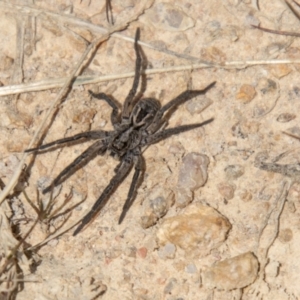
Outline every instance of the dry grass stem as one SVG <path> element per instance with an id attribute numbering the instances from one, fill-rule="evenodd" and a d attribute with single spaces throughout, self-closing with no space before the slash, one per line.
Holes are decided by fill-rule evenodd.
<path id="1" fill-rule="evenodd" d="M 148 75 L 171 72 L 179 72 L 189 70 L 193 70 L 207 68 L 232 69 L 241 69 L 259 65 L 270 65 L 293 64 L 300 64 L 300 60 L 295 60 L 286 59 L 282 60 L 264 60 L 242 61 L 230 61 L 226 62 L 222 65 L 216 64 L 190 64 L 165 68 L 151 69 L 145 70 L 144 74 Z M 0 87 L 0 96 L 22 93 L 40 91 L 54 88 L 58 88 L 63 86 L 66 78 L 58 78 L 56 79 L 47 79 L 31 83 L 27 83 L 23 84 Z M 104 82 L 132 77 L 134 76 L 134 72 L 130 72 L 122 74 L 116 74 L 100 76 L 77 76 L 73 84 L 75 86 L 90 84 L 95 84 L 100 82 Z"/>

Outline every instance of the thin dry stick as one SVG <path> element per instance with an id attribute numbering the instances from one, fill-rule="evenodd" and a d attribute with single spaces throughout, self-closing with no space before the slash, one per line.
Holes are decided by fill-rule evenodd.
<path id="1" fill-rule="evenodd" d="M 270 33 L 276 34 L 279 35 L 284 35 L 289 36 L 300 37 L 300 33 L 296 32 L 285 31 L 269 29 L 264 27 L 253 25 L 251 25 L 251 26 L 260 30 L 263 31 Z"/>
<path id="2" fill-rule="evenodd" d="M 139 6 L 138 12 L 132 17 L 122 24 L 111 27 L 108 33 L 92 42 L 83 54 L 80 60 L 74 68 L 71 74 L 66 81 L 56 98 L 52 103 L 46 114 L 44 119 L 38 128 L 27 148 L 31 148 L 33 144 L 36 140 L 40 133 L 44 127 L 48 118 L 56 109 L 59 106 L 66 95 L 71 84 L 74 78 L 81 71 L 84 66 L 84 61 L 90 57 L 89 54 L 92 55 L 100 44 L 109 38 L 112 33 L 118 31 L 125 29 L 130 23 L 138 18 L 144 11 L 152 5 L 153 1 L 143 0 Z M 3 202 L 10 192 L 15 186 L 21 173 L 23 166 L 28 155 L 28 153 L 23 153 L 22 157 L 19 164 L 16 169 L 12 177 L 2 192 L 0 196 L 0 205 Z"/>
<path id="3" fill-rule="evenodd" d="M 260 26 L 252 25 L 252 27 L 259 29 L 259 30 L 275 34 L 289 36 L 300 37 L 300 33 L 296 32 L 285 31 L 275 30 L 270 29 L 266 28 Z M 295 16 L 299 19 L 300 19 L 300 15 L 299 14 L 296 10 L 292 5 L 292 4 L 285 0 L 285 2 L 288 7 Z M 293 2 L 299 6 L 299 4 L 295 1 L 293 0 Z"/>

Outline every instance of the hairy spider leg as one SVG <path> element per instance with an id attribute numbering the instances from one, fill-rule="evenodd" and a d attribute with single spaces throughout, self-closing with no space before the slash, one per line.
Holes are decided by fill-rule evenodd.
<path id="1" fill-rule="evenodd" d="M 78 168 L 83 166 L 84 165 L 85 165 L 97 155 L 103 155 L 106 150 L 107 145 L 101 140 L 96 142 L 89 147 L 60 173 L 59 174 L 48 187 L 43 190 L 42 193 L 44 194 L 48 192 L 63 181 L 74 173 Z"/>
<path id="2" fill-rule="evenodd" d="M 104 190 L 101 195 L 94 204 L 92 208 L 83 218 L 80 225 L 77 227 L 73 234 L 73 236 L 77 235 L 99 212 L 101 208 L 101 207 L 109 197 L 117 186 L 124 180 L 126 176 L 130 171 L 133 165 L 133 157 L 129 155 L 126 155 L 122 160 L 121 165 L 118 170 L 118 174 L 117 172 L 110 181 L 108 185 Z"/>
<path id="3" fill-rule="evenodd" d="M 162 118 L 165 112 L 171 108 L 175 108 L 180 105 L 193 98 L 201 94 L 205 94 L 208 90 L 214 86 L 216 82 L 212 82 L 212 83 L 208 85 L 205 89 L 201 90 L 188 90 L 180 94 L 175 98 L 162 107 L 161 108 L 157 113 L 154 119 L 152 124 L 148 127 L 147 131 L 150 133 L 153 133 L 157 131 L 162 125 L 162 124 L 167 121 L 161 121 Z"/>
<path id="4" fill-rule="evenodd" d="M 140 30 L 141 29 L 137 28 L 135 38 L 134 47 L 136 55 L 135 75 L 132 88 L 131 89 L 124 102 L 122 113 L 122 121 L 124 120 L 128 120 L 131 114 L 132 107 L 132 101 L 133 101 L 137 91 L 141 74 L 142 64 L 142 57 L 140 53 L 139 44 L 138 46 L 138 41 L 140 37 Z"/>
<path id="5" fill-rule="evenodd" d="M 182 93 L 161 108 L 161 111 L 164 112 L 172 107 L 175 107 L 182 104 L 187 101 L 201 94 L 204 94 L 216 84 L 216 82 L 212 82 L 206 87 L 202 90 L 188 90 Z"/>
<path id="6" fill-rule="evenodd" d="M 106 0 L 106 16 L 108 23 L 112 23 L 110 24 L 114 25 L 113 15 L 112 13 L 112 9 L 111 0 Z"/>
<path id="7" fill-rule="evenodd" d="M 124 219 L 127 212 L 131 206 L 133 202 L 139 179 L 142 174 L 140 173 L 144 171 L 143 166 L 143 158 L 140 153 L 137 154 L 135 154 L 135 170 L 130 187 L 127 198 L 122 209 L 121 215 L 120 215 L 119 219 L 118 224 L 121 224 Z"/>
<path id="8" fill-rule="evenodd" d="M 111 136 L 111 133 L 106 131 L 90 131 L 86 132 L 80 133 L 70 137 L 59 139 L 49 143 L 42 145 L 39 147 L 28 149 L 23 152 L 30 152 L 37 151 L 52 147 L 52 146 L 65 144 L 66 143 L 77 141 L 81 139 L 88 139 L 86 140 L 93 139 L 105 139 Z"/>
<path id="9" fill-rule="evenodd" d="M 109 105 L 112 109 L 111 117 L 111 121 L 115 129 L 116 128 L 118 127 L 115 125 L 119 124 L 119 110 L 118 106 L 114 100 L 111 97 L 104 93 L 95 94 L 90 90 L 88 90 L 89 94 L 93 97 L 100 100 L 103 100 L 109 104 Z"/>
<path id="10" fill-rule="evenodd" d="M 142 140 L 141 145 L 142 146 L 151 145 L 149 144 L 154 144 L 173 135 L 188 131 L 205 125 L 210 123 L 215 119 L 211 118 L 201 123 L 192 124 L 188 125 L 184 125 L 172 128 L 166 129 L 162 131 L 160 131 L 152 135 L 146 137 Z"/>

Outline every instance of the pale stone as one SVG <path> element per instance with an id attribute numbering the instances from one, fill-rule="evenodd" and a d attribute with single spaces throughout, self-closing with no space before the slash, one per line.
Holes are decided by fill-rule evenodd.
<path id="1" fill-rule="evenodd" d="M 293 238 L 293 232 L 290 228 L 286 228 L 284 229 L 280 229 L 278 237 L 279 241 L 283 243 L 289 243 Z"/>
<path id="2" fill-rule="evenodd" d="M 174 196 L 173 192 L 167 189 L 163 189 L 163 187 L 159 187 L 150 192 L 143 203 L 143 212 L 141 218 L 141 224 L 143 228 L 147 228 L 152 226 L 162 217 L 167 213 L 169 209 L 174 203 Z"/>
<path id="3" fill-rule="evenodd" d="M 257 259 L 252 252 L 248 252 L 226 260 L 218 262 L 204 271 L 202 277 L 203 285 L 208 288 L 216 288 L 222 290 L 231 290 L 236 289 L 243 288 L 253 283 L 256 278 L 258 274 L 258 269 L 259 265 Z"/>
<path id="4" fill-rule="evenodd" d="M 244 171 L 244 166 L 243 166 L 239 164 L 234 164 L 236 165 L 229 165 L 224 169 L 227 179 L 232 180 L 234 180 L 240 177 L 244 174 L 245 170 Z"/>
<path id="5" fill-rule="evenodd" d="M 276 65 L 271 67 L 271 71 L 272 75 L 273 75 L 277 78 L 279 79 L 288 75 L 292 70 L 288 65 Z"/>
<path id="6" fill-rule="evenodd" d="M 234 196 L 235 188 L 233 185 L 223 182 L 219 184 L 218 185 L 218 190 L 220 194 L 221 194 L 223 198 L 227 200 L 231 200 Z"/>
<path id="7" fill-rule="evenodd" d="M 171 243 L 185 250 L 187 254 L 191 254 L 194 256 L 198 255 L 203 256 L 209 253 L 213 249 L 218 247 L 224 242 L 231 227 L 231 225 L 227 219 L 220 214 L 214 209 L 210 207 L 202 205 L 199 203 L 195 203 L 186 208 L 184 212 L 180 215 L 166 219 L 162 224 L 157 233 L 158 243 L 163 246 L 169 243 Z"/>
<path id="8" fill-rule="evenodd" d="M 289 122 L 294 119 L 296 118 L 296 114 L 290 113 L 281 113 L 277 118 L 276 120 L 281 123 L 285 123 Z"/>
<path id="9" fill-rule="evenodd" d="M 240 101 L 245 104 L 246 104 L 252 101 L 256 95 L 256 91 L 254 87 L 251 85 L 247 84 L 243 84 L 240 88 L 240 89 L 236 95 L 236 99 Z"/>
<path id="10" fill-rule="evenodd" d="M 207 171 L 209 163 L 209 158 L 205 155 L 194 153 L 188 153 L 183 159 L 183 163 L 180 169 L 179 174 L 177 190 L 177 194 L 176 203 L 178 207 L 184 207 L 188 204 L 193 200 L 193 192 L 200 187 L 204 185 L 207 180 L 208 176 Z"/>
<path id="11" fill-rule="evenodd" d="M 173 259 L 175 257 L 176 251 L 176 247 L 175 245 L 171 243 L 168 243 L 158 251 L 158 256 L 162 259 Z"/>
<path id="12" fill-rule="evenodd" d="M 189 112 L 193 115 L 195 114 L 199 114 L 203 111 L 214 102 L 210 99 L 205 96 L 207 95 L 199 95 L 198 97 L 187 102 L 186 107 Z"/>

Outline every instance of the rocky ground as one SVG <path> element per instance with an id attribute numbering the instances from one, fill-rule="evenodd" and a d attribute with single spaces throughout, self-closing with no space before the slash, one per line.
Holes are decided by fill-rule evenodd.
<path id="1" fill-rule="evenodd" d="M 98 156 L 54 189 L 52 196 L 38 194 L 73 160 L 91 144 L 85 143 L 53 149 L 35 156 L 29 155 L 15 189 L 1 206 L 0 299 L 297 299 L 300 294 L 299 280 L 300 200 L 299 161 L 300 129 L 299 125 L 300 95 L 299 75 L 300 41 L 298 37 L 271 34 L 252 27 L 256 25 L 277 30 L 300 32 L 300 21 L 293 12 L 300 12 L 299 6 L 292 2 L 293 11 L 284 1 L 184 1 L 146 1 L 147 10 L 140 9 L 144 1 L 126 0 L 112 0 L 112 10 L 115 24 L 124 24 L 131 16 L 136 16 L 126 30 L 119 32 L 102 43 L 83 69 L 83 78 L 73 86 L 55 113 L 48 118 L 43 133 L 34 143 L 44 143 L 90 130 L 111 130 L 110 116 L 111 108 L 104 102 L 90 98 L 88 90 L 110 94 L 122 104 L 132 85 L 133 78 L 121 76 L 134 71 L 135 59 L 133 40 L 137 26 L 141 29 L 141 46 L 148 62 L 144 96 L 157 98 L 164 105 L 187 89 L 202 89 L 216 80 L 215 86 L 199 96 L 178 107 L 169 120 L 169 127 L 200 122 L 213 118 L 212 122 L 200 128 L 174 136 L 147 148 L 144 153 L 146 169 L 134 202 L 121 225 L 117 223 L 132 179 L 132 172 L 113 194 L 98 216 L 83 232 L 73 238 L 74 228 L 67 230 L 88 211 L 112 178 L 117 161 L 109 156 Z M 0 140 L 0 178 L 7 187 L 20 162 L 23 154 L 67 78 L 72 72 L 91 42 L 102 36 L 109 25 L 106 18 L 105 1 L 0 1 L 0 83 Z M 112 78 L 101 81 L 105 75 L 116 75 Z M 26 241 L 13 250 L 23 237 Z M 14 261 L 8 256 L 12 250 Z M 17 91 L 15 85 L 22 84 Z"/>

